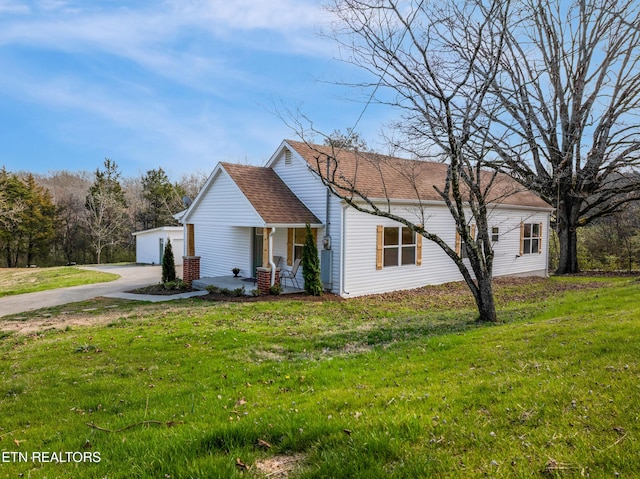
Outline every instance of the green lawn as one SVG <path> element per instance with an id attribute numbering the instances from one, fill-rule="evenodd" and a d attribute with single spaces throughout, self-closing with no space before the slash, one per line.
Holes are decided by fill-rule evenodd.
<path id="1" fill-rule="evenodd" d="M 640 468 L 640 282 L 633 280 L 555 279 L 501 282 L 496 286 L 502 324 L 478 325 L 468 294 L 458 285 L 448 285 L 419 292 L 331 302 L 284 301 L 247 303 L 210 303 L 192 299 L 169 304 L 142 305 L 109 299 L 87 314 L 81 305 L 47 313 L 66 321 L 74 317 L 106 324 L 46 331 L 32 336 L 6 334 L 0 343 L 0 448 L 0 477 L 148 478 L 284 477 L 276 472 L 296 466 L 289 478 L 561 477 L 636 477 Z"/>
<path id="2" fill-rule="evenodd" d="M 34 292 L 66 287 L 112 281 L 120 277 L 115 274 L 87 270 L 76 267 L 68 267 L 37 268 L 0 268 L 0 297 L 18 294 Z"/>

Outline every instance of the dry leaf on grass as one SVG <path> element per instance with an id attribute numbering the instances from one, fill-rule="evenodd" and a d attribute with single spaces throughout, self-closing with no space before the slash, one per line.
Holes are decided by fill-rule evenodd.
<path id="1" fill-rule="evenodd" d="M 273 446 L 271 444 L 266 441 L 262 440 L 263 439 L 258 439 L 257 442 L 257 446 L 265 449 L 269 449 Z"/>
<path id="2" fill-rule="evenodd" d="M 244 470 L 249 470 L 250 468 L 251 467 L 245 464 L 244 464 L 240 458 L 237 458 L 236 461 L 236 465 L 239 469 Z"/>

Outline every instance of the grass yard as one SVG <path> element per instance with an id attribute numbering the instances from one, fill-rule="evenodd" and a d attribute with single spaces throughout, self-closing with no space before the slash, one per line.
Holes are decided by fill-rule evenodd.
<path id="1" fill-rule="evenodd" d="M 0 297 L 6 296 L 80 285 L 112 281 L 120 277 L 115 274 L 87 270 L 71 266 L 64 266 L 62 267 L 40 268 L 0 268 Z"/>
<path id="2" fill-rule="evenodd" d="M 554 278 L 542 280 L 499 281 L 496 287 L 502 324 L 477 325 L 471 299 L 461 285 L 445 285 L 418 291 L 342 301 L 313 302 L 285 299 L 276 302 L 214 303 L 193 299 L 167 304 L 143 305 L 116 300 L 103 301 L 88 312 L 85 304 L 46 311 L 62 322 L 76 318 L 97 325 L 46 330 L 35 334 L 6 333 L 0 342 L 0 477 L 73 478 L 289 478 L 572 477 L 637 477 L 640 469 L 640 282 L 634 279 Z M 32 313 L 26 321 L 37 321 L 39 313 Z"/>

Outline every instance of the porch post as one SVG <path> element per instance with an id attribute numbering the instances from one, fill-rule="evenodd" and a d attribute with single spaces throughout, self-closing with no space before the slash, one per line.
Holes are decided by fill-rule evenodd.
<path id="1" fill-rule="evenodd" d="M 186 242 L 186 256 L 183 256 L 183 280 L 190 288 L 193 280 L 200 279 L 200 257 L 195 255 L 195 245 L 194 224 L 186 224 L 186 231 L 187 235 Z"/>
<path id="2" fill-rule="evenodd" d="M 187 224 L 186 227 L 187 239 L 186 252 L 186 256 L 195 256 L 195 241 L 194 228 L 194 224 Z"/>
<path id="3" fill-rule="evenodd" d="M 270 260 L 269 255 L 269 241 L 268 241 L 270 230 L 269 228 L 263 228 L 263 240 L 262 263 L 262 268 L 268 268 Z"/>
<path id="4" fill-rule="evenodd" d="M 273 261 L 273 233 L 275 232 L 275 228 L 263 228 L 263 266 L 258 268 L 256 273 L 257 279 L 257 287 L 259 294 L 264 295 L 269 294 L 272 287 L 280 284 L 280 279 L 279 270 Z"/>

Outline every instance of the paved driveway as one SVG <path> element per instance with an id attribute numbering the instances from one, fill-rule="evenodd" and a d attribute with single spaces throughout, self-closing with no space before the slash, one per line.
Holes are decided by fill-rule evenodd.
<path id="1" fill-rule="evenodd" d="M 102 265 L 83 268 L 118 274 L 120 278 L 115 281 L 63 288 L 39 292 L 16 295 L 0 298 L 0 317 L 32 310 L 60 305 L 73 302 L 89 300 L 96 297 L 120 293 L 137 288 L 160 282 L 161 276 L 161 266 L 119 265 Z"/>

